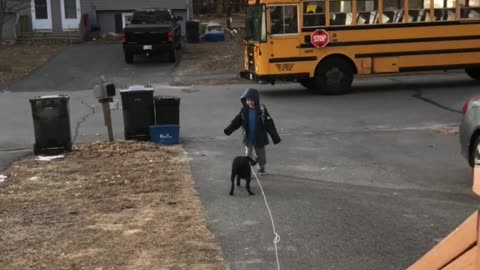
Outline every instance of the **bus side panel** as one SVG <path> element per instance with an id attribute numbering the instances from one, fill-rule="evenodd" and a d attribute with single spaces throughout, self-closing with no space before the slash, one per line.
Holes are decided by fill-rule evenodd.
<path id="1" fill-rule="evenodd" d="M 373 69 L 374 73 L 387 73 L 398 72 L 399 70 L 399 58 L 397 57 L 382 57 L 378 58 L 374 58 L 373 61 Z"/>

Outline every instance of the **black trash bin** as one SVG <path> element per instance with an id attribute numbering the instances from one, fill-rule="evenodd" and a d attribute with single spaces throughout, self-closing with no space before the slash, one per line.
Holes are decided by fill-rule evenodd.
<path id="1" fill-rule="evenodd" d="M 70 120 L 69 109 L 69 96 L 65 95 L 55 95 L 51 96 L 41 96 L 30 99 L 33 120 L 35 140 L 33 148 L 34 155 L 55 155 L 72 150 L 72 144 Z"/>
<path id="2" fill-rule="evenodd" d="M 172 96 L 155 96 L 154 100 L 155 104 L 155 121 L 156 125 L 179 125 L 180 115 L 179 104 L 180 106 L 180 98 Z"/>
<path id="3" fill-rule="evenodd" d="M 145 87 L 130 87 L 129 89 L 121 90 L 120 93 L 122 101 L 124 125 L 124 134 L 126 140 L 136 140 L 145 141 L 149 140 L 149 126 L 154 125 L 154 110 L 153 95 L 154 93 L 153 88 Z"/>
<path id="4" fill-rule="evenodd" d="M 200 41 L 200 22 L 198 21 L 193 20 L 191 21 L 187 21 L 186 24 L 186 30 L 187 42 L 190 43 L 199 43 Z"/>

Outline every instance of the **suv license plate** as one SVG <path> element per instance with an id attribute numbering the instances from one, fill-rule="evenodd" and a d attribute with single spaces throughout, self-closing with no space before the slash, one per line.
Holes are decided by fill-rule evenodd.
<path id="1" fill-rule="evenodd" d="M 144 45 L 143 48 L 145 50 L 152 50 L 152 45 Z"/>

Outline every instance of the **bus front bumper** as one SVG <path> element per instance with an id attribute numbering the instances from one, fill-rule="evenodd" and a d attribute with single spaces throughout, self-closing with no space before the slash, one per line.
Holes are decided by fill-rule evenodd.
<path id="1" fill-rule="evenodd" d="M 255 81 L 257 82 L 262 81 L 261 78 L 265 76 L 259 76 L 256 74 L 252 72 L 248 71 L 241 71 L 240 73 L 240 77 L 244 79 Z"/>
<path id="2" fill-rule="evenodd" d="M 309 74 L 307 73 L 290 74 L 268 75 L 259 75 L 253 72 L 247 71 L 245 70 L 240 72 L 240 78 L 241 78 L 257 82 L 258 83 L 269 83 L 274 84 L 276 80 L 277 81 L 296 81 L 309 78 Z"/>

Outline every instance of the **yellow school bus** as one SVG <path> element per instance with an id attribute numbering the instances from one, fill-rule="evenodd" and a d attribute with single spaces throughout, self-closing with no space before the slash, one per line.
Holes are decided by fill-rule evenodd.
<path id="1" fill-rule="evenodd" d="M 480 0 L 307 0 L 249 0 L 246 13 L 244 48 L 244 69 L 240 74 L 242 78 L 259 82 L 292 81 L 298 82 L 308 89 L 319 91 L 325 94 L 341 94 L 350 90 L 354 75 L 364 75 L 433 70 L 464 69 L 468 75 L 474 79 L 480 79 Z"/>

